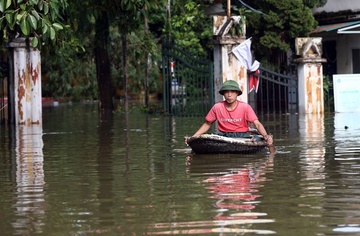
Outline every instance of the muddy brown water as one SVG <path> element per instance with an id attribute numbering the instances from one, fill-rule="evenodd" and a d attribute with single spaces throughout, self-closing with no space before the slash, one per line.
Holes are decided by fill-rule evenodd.
<path id="1" fill-rule="evenodd" d="M 108 121 L 100 121 L 96 104 L 74 104 L 43 108 L 43 127 L 17 128 L 2 127 L 0 153 L 0 235 L 211 235 L 339 235 L 360 235 L 360 127 L 357 113 L 326 114 L 322 116 L 310 115 L 265 115 L 259 116 L 264 125 L 274 136 L 277 152 L 272 156 L 266 150 L 253 155 L 194 155 L 183 143 L 183 136 L 193 134 L 203 121 L 203 117 L 175 118 L 146 114 L 134 111 L 127 114 L 117 113 Z"/>

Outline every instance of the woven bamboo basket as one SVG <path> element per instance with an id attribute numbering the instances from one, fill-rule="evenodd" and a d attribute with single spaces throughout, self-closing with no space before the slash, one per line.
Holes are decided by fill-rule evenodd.
<path id="1" fill-rule="evenodd" d="M 203 134 L 199 136 L 193 136 L 187 139 L 187 144 L 191 147 L 193 152 L 197 154 L 251 154 L 259 152 L 263 150 L 267 145 L 265 140 L 258 141 L 254 138 L 234 138 L 224 137 L 219 135 L 213 134 Z"/>

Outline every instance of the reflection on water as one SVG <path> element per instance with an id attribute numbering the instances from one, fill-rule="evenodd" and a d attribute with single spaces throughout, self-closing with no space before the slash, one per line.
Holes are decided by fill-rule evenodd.
<path id="1" fill-rule="evenodd" d="M 26 234 L 30 228 L 32 232 L 41 233 L 44 224 L 43 220 L 45 216 L 45 204 L 43 187 L 45 182 L 44 180 L 43 161 L 43 153 L 42 126 L 33 126 L 31 127 L 21 126 L 14 129 L 16 130 L 13 138 L 16 142 L 15 150 L 16 168 L 16 182 L 14 208 L 14 214 L 17 216 L 11 224 L 13 226 L 15 234 Z"/>
<path id="2" fill-rule="evenodd" d="M 334 138 L 336 146 L 335 148 L 337 159 L 344 159 L 342 158 L 351 159 L 356 159 L 360 158 L 358 154 L 360 151 L 360 124 L 358 120 L 360 115 L 357 113 L 336 113 L 335 118 L 335 127 Z"/>
<path id="3" fill-rule="evenodd" d="M 318 181 L 326 178 L 325 167 L 325 157 L 326 151 L 325 138 L 324 115 L 320 114 L 317 115 L 313 114 L 307 114 L 309 115 L 304 115 L 303 119 L 300 123 L 300 134 L 302 141 L 302 146 L 306 147 L 301 151 L 300 156 L 302 164 L 301 170 L 303 183 L 305 183 L 303 193 L 300 197 L 311 197 L 324 194 L 323 190 L 325 187 L 324 181 Z"/>
<path id="4" fill-rule="evenodd" d="M 341 234 L 360 233 L 360 218 L 359 214 L 360 210 L 360 189 L 359 183 L 360 163 L 360 125 L 358 121 L 360 113 L 336 113 L 334 119 L 334 144 L 335 150 L 334 159 L 337 163 L 338 168 L 334 172 L 333 174 L 338 177 L 340 181 L 337 185 L 332 185 L 332 191 L 335 197 L 332 199 L 327 201 L 332 203 L 332 205 L 341 206 L 341 208 L 336 210 L 336 215 L 344 217 L 344 221 L 340 224 L 335 225 L 333 231 Z M 334 216 L 335 212 L 330 214 Z"/>
<path id="5" fill-rule="evenodd" d="M 194 132 L 203 121 L 202 117 L 183 118 L 166 117 L 136 113 L 120 113 L 102 120 L 98 116 L 96 104 L 74 105 L 43 108 L 43 127 L 2 128 L 0 147 L 0 230 L 3 235 L 147 235 L 242 235 L 267 234 L 290 235 L 357 235 L 360 231 L 360 126 L 356 121 L 359 114 L 339 114 L 321 116 L 271 115 L 261 117 L 262 122 L 274 136 L 278 152 L 271 156 L 267 150 L 257 154 L 244 156 L 230 155 L 195 155 L 183 144 L 183 137 Z"/>
<path id="6" fill-rule="evenodd" d="M 272 230 L 256 229 L 256 227 L 250 228 L 250 226 L 257 224 L 272 223 L 275 219 L 269 219 L 266 212 L 257 212 L 255 207 L 261 203 L 261 196 L 258 190 L 263 186 L 262 183 L 268 181 L 265 174 L 272 171 L 274 154 L 264 158 L 250 155 L 248 158 L 240 158 L 235 155 L 229 155 L 221 158 L 208 155 L 190 155 L 186 157 L 187 171 L 190 178 L 200 176 L 203 178 L 202 185 L 209 194 L 208 198 L 212 200 L 212 205 L 216 208 L 212 210 L 214 215 L 211 220 L 206 221 L 202 220 L 171 223 L 155 223 L 154 229 L 167 229 L 165 230 L 150 233 L 158 235 L 179 234 L 185 235 L 190 234 L 221 233 L 244 233 L 271 234 L 276 233 Z"/>

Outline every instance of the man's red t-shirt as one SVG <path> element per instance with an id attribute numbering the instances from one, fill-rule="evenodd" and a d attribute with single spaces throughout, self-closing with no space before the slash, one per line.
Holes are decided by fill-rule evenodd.
<path id="1" fill-rule="evenodd" d="M 258 118 L 251 106 L 249 104 L 239 101 L 238 100 L 236 108 L 232 111 L 228 111 L 225 105 L 226 101 L 222 101 L 215 104 L 211 109 L 205 118 L 205 120 L 211 123 L 218 121 L 218 128 L 220 132 L 248 132 L 248 122 L 253 122 L 258 119 Z"/>

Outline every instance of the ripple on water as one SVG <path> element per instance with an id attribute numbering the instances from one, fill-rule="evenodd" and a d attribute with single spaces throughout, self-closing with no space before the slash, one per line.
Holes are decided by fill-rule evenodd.
<path id="1" fill-rule="evenodd" d="M 268 157 L 263 155 L 255 156 L 249 156 L 249 158 L 240 158 L 233 155 L 225 156 L 196 155 L 187 157 L 187 170 L 190 180 L 194 180 L 196 184 L 203 187 L 197 196 L 192 193 L 187 195 L 185 199 L 189 196 L 194 196 L 194 199 L 187 199 L 193 204 L 198 201 L 199 196 L 203 198 L 203 202 L 214 206 L 212 210 L 206 211 L 202 213 L 213 219 L 209 220 L 202 220 L 182 221 L 178 219 L 174 222 L 160 222 L 152 225 L 152 230 L 147 234 L 154 235 L 181 234 L 181 235 L 221 233 L 227 234 L 242 233 L 267 234 L 274 234 L 275 231 L 263 229 L 260 226 L 258 230 L 256 226 L 268 223 L 273 223 L 274 219 L 269 218 L 266 212 L 257 212 L 257 205 L 261 205 L 261 196 L 259 192 L 263 185 L 263 182 L 268 181 L 263 174 L 272 169 L 272 161 Z"/>

